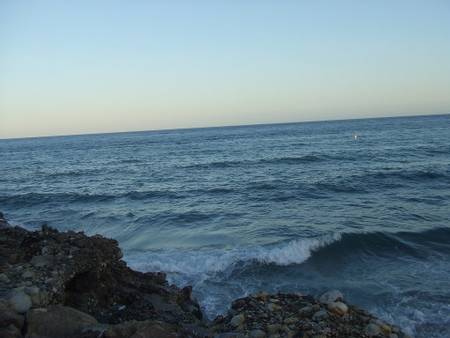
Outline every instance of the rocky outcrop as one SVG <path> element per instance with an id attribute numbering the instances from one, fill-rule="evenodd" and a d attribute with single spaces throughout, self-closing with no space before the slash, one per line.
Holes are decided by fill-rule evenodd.
<path id="1" fill-rule="evenodd" d="M 222 332 L 216 337 L 292 337 L 315 338 L 338 337 L 346 338 L 357 337 L 376 337 L 403 338 L 408 337 L 397 327 L 386 323 L 376 318 L 367 312 L 354 306 L 346 304 L 341 293 L 337 291 L 332 291 L 320 296 L 321 301 L 309 296 L 298 294 L 281 294 L 271 295 L 263 293 L 239 299 L 234 301 L 227 315 L 217 317 L 212 324 L 214 332 Z"/>
<path id="2" fill-rule="evenodd" d="M 98 338 L 215 337 L 219 338 L 244 337 L 376 337 L 400 338 L 405 336 L 399 329 L 377 319 L 365 311 L 345 303 L 342 293 L 336 291 L 328 292 L 317 300 L 312 297 L 298 294 L 283 294 L 271 295 L 263 293 L 234 301 L 228 314 L 221 316 L 210 322 L 203 318 L 199 304 L 193 299 L 191 287 L 180 288 L 168 284 L 165 274 L 161 272 L 143 273 L 131 270 L 121 258 L 122 254 L 116 241 L 99 236 L 90 237 L 80 232 L 59 232 L 44 225 L 40 231 L 31 232 L 19 227 L 11 227 L 0 213 L 0 337 L 60 338 L 65 337 Z"/>
<path id="3" fill-rule="evenodd" d="M 173 325 L 175 332 L 183 329 L 184 325 L 204 325 L 199 304 L 192 298 L 190 286 L 182 289 L 167 283 L 164 273 L 142 273 L 129 269 L 121 259 L 122 254 L 116 241 L 98 236 L 89 237 L 81 233 L 70 232 L 62 233 L 45 226 L 39 231 L 31 232 L 18 227 L 0 227 L 0 308 L 2 309 L 1 326 L 6 329 L 11 325 L 27 336 L 39 336 L 60 337 L 60 334 L 42 334 L 45 330 L 33 324 L 37 321 L 56 325 L 62 321 L 61 313 L 66 313 L 75 322 L 74 327 L 83 327 L 92 326 L 94 322 L 85 320 L 88 316 L 103 324 L 114 325 L 132 320 L 139 321 L 156 321 Z M 61 332 L 56 328 L 47 332 Z"/>

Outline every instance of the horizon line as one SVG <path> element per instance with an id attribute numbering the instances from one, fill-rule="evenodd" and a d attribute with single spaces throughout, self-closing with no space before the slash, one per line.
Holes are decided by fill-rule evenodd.
<path id="1" fill-rule="evenodd" d="M 275 125 L 294 124 L 311 123 L 328 122 L 347 121 L 358 120 L 381 119 L 401 118 L 422 117 L 428 117 L 450 115 L 450 111 L 443 113 L 437 113 L 425 114 L 421 113 L 408 115 L 394 115 L 386 116 L 364 117 L 345 118 L 308 120 L 300 121 L 281 122 L 257 123 L 222 125 L 209 126 L 189 127 L 164 128 L 158 129 L 135 130 L 123 131 L 92 132 L 68 134 L 44 135 L 31 136 L 13 137 L 0 138 L 0 141 L 19 140 L 42 138 L 72 137 L 83 136 L 105 135 L 112 134 L 137 133 L 171 131 L 186 130 L 207 129 L 219 128 L 248 127 L 256 126 Z"/>

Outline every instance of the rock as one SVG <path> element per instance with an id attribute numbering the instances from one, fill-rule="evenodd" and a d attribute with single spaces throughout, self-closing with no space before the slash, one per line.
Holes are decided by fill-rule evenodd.
<path id="1" fill-rule="evenodd" d="M 53 256 L 49 255 L 36 255 L 38 256 L 34 256 L 31 260 L 31 264 L 35 267 L 39 267 L 37 268 L 44 267 L 54 264 L 53 263 Z"/>
<path id="2" fill-rule="evenodd" d="M 284 323 L 290 325 L 288 324 L 293 324 L 299 321 L 299 319 L 295 317 L 288 317 L 290 318 L 286 318 L 284 321 Z"/>
<path id="3" fill-rule="evenodd" d="M 268 299 L 269 295 L 267 292 L 262 291 L 255 295 L 255 297 L 259 299 L 266 300 Z"/>
<path id="4" fill-rule="evenodd" d="M 101 322 L 114 324 L 133 319 L 142 321 L 150 318 L 164 322 L 187 324 L 195 324 L 201 321 L 202 313 L 198 304 L 192 296 L 190 286 L 183 289 L 168 285 L 164 273 L 156 272 L 143 273 L 131 270 L 121 259 L 122 254 L 116 241 L 98 236 L 89 237 L 82 233 L 69 232 L 61 233 L 48 227 L 43 227 L 41 231 L 32 232 L 16 227 L 0 228 L 0 271 L 11 278 L 11 288 L 26 287 L 34 288 L 21 298 L 29 297 L 33 307 L 43 307 L 49 304 L 64 304 L 91 315 Z M 27 311 L 28 306 L 20 311 Z"/>
<path id="5" fill-rule="evenodd" d="M 43 297 L 45 293 L 41 293 L 39 288 L 35 286 L 29 286 L 24 288 L 25 293 L 29 295 L 32 302 L 33 306 L 37 306 L 46 305 L 45 297 Z"/>
<path id="6" fill-rule="evenodd" d="M 27 279 L 35 278 L 34 277 L 35 275 L 33 271 L 27 270 L 22 273 L 22 278 Z"/>
<path id="7" fill-rule="evenodd" d="M 347 313 L 348 312 L 348 308 L 346 304 L 342 302 L 338 301 L 339 302 L 329 302 L 327 306 L 330 311 L 339 315 L 343 315 Z"/>
<path id="8" fill-rule="evenodd" d="M 267 307 L 269 311 L 273 312 L 276 311 L 280 311 L 281 309 L 282 308 L 278 305 L 273 303 L 269 303 Z"/>
<path id="9" fill-rule="evenodd" d="M 312 318 L 315 321 L 319 321 L 324 319 L 328 317 L 329 316 L 327 311 L 323 309 L 315 313 Z"/>
<path id="10" fill-rule="evenodd" d="M 32 304 L 31 298 L 25 293 L 23 289 L 14 289 L 11 294 L 9 300 L 9 302 L 12 308 L 18 313 L 25 313 L 31 308 Z"/>
<path id="11" fill-rule="evenodd" d="M 389 336 L 389 334 L 393 332 L 395 333 L 395 329 L 393 328 L 389 325 L 382 321 L 378 319 L 373 319 L 369 322 L 376 325 L 377 325 L 384 335 Z"/>
<path id="12" fill-rule="evenodd" d="M 11 308 L 8 303 L 4 301 L 0 301 L 0 327 L 8 327 L 12 325 L 19 329 L 19 332 L 22 328 L 24 323 L 24 317 Z M 1 334 L 0 337 L 2 337 Z"/>
<path id="13" fill-rule="evenodd" d="M 240 326 L 240 325 L 244 323 L 245 319 L 245 316 L 242 314 L 238 314 L 240 315 L 236 315 L 231 319 L 230 324 L 231 326 L 235 328 Z"/>
<path id="14" fill-rule="evenodd" d="M 214 338 L 242 338 L 246 337 L 242 334 L 234 332 L 223 332 L 225 333 L 221 333 L 214 335 Z"/>
<path id="15" fill-rule="evenodd" d="M 365 332 L 369 337 L 376 336 L 381 334 L 381 330 L 379 326 L 373 323 L 369 323 L 365 328 Z"/>
<path id="16" fill-rule="evenodd" d="M 157 321 L 145 320 L 147 321 L 137 321 L 133 320 L 123 323 L 114 325 L 105 330 L 100 337 L 109 338 L 123 338 L 127 337 L 134 338 L 178 338 L 177 330 L 175 326 L 165 323 Z M 189 337 L 192 335 L 185 333 L 180 333 L 180 336 L 185 337 Z"/>
<path id="17" fill-rule="evenodd" d="M 343 295 L 340 291 L 336 290 L 332 290 L 327 292 L 326 292 L 320 296 L 319 301 L 326 304 L 332 302 L 342 301 L 344 299 Z"/>
<path id="18" fill-rule="evenodd" d="M 306 306 L 299 309 L 298 314 L 301 316 L 311 316 L 314 312 L 314 310 L 312 306 Z M 320 310 L 320 307 L 319 308 Z"/>
<path id="19" fill-rule="evenodd" d="M 252 330 L 250 333 L 250 337 L 253 338 L 262 338 L 266 337 L 266 333 L 263 331 L 259 329 L 255 329 L 257 330 Z"/>
<path id="20" fill-rule="evenodd" d="M 6 219 L 5 218 L 3 214 L 3 213 L 0 212 L 0 228 L 10 227 L 8 226 L 10 226 Z"/>
<path id="21" fill-rule="evenodd" d="M 46 308 L 31 309 L 26 316 L 28 325 L 27 328 L 27 334 L 30 336 L 38 336 L 51 338 L 68 337 L 75 337 L 91 326 L 97 324 L 97 320 L 93 317 L 70 307 L 59 305 L 53 305 Z"/>
<path id="22" fill-rule="evenodd" d="M 281 325 L 279 324 L 271 324 L 267 325 L 267 332 L 271 335 L 277 334 L 281 329 Z"/>
<path id="23" fill-rule="evenodd" d="M 0 283 L 9 283 L 10 281 L 9 277 L 4 273 L 0 273 Z"/>
<path id="24" fill-rule="evenodd" d="M 6 327 L 1 327 L 0 330 L 0 337 L 5 338 L 21 338 L 22 336 L 22 335 L 19 329 L 15 326 L 11 324 L 12 325 L 10 325 Z"/>

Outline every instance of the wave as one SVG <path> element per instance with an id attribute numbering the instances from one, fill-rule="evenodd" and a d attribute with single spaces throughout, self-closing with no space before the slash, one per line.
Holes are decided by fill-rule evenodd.
<path id="1" fill-rule="evenodd" d="M 263 159 L 257 162 L 272 164 L 297 164 L 302 163 L 315 162 L 324 161 L 328 159 L 328 158 L 324 156 L 312 155 L 303 155 L 305 156 L 293 157 L 284 157 L 267 159 Z"/>
<path id="2" fill-rule="evenodd" d="M 183 196 L 179 193 L 168 191 L 131 191 L 126 193 L 116 194 L 93 194 L 85 193 L 87 194 L 77 193 L 29 193 L 14 195 L 6 195 L 0 196 L 0 204 L 17 207 L 29 207 L 49 203 L 85 203 L 106 202 L 113 201 L 118 199 L 125 198 L 132 200 L 142 200 L 156 198 L 182 198 Z"/>
<path id="3" fill-rule="evenodd" d="M 415 170 L 404 170 L 386 171 L 382 171 L 376 172 L 373 176 L 376 178 L 386 179 L 391 178 L 396 178 L 404 180 L 415 181 L 431 180 L 449 178 L 449 171 L 439 171 L 435 169 L 417 169 Z"/>
<path id="4" fill-rule="evenodd" d="M 95 175 L 101 173 L 101 169 L 90 169 L 88 170 L 72 170 L 60 171 L 46 172 L 42 171 L 37 173 L 38 176 L 42 176 L 46 178 L 60 178 L 81 177 L 91 175 Z"/>
<path id="5" fill-rule="evenodd" d="M 132 268 L 143 271 L 164 271 L 170 273 L 192 275 L 222 273 L 232 273 L 234 269 L 256 264 L 281 266 L 296 265 L 310 262 L 314 264 L 322 262 L 329 262 L 346 256 L 353 255 L 360 258 L 366 255 L 384 257 L 390 257 L 409 256 L 425 260 L 429 255 L 450 255 L 450 228 L 438 228 L 422 232 L 409 232 L 387 233 L 379 232 L 357 233 L 337 233 L 315 238 L 302 238 L 274 245 L 228 249 L 207 249 L 191 251 L 181 250 L 150 251 L 142 252 L 127 252 L 124 258 Z"/>
<path id="6" fill-rule="evenodd" d="M 196 169 L 221 168 L 235 167 L 240 166 L 247 165 L 270 164 L 280 165 L 285 164 L 285 165 L 294 164 L 323 161 L 329 159 L 325 156 L 313 155 L 309 155 L 299 156 L 293 156 L 270 158 L 266 158 L 251 160 L 237 160 L 219 161 L 203 163 L 199 163 L 183 166 L 183 168 Z"/>
<path id="7" fill-rule="evenodd" d="M 237 248 L 228 250 L 212 249 L 197 250 L 187 252 L 183 250 L 169 250 L 154 252 L 150 251 L 146 252 L 131 252 L 124 257 L 133 268 L 143 271 L 164 271 L 170 273 L 180 273 L 192 275 L 198 274 L 222 272 L 227 270 L 240 262 L 283 265 L 299 264 L 307 260 L 314 251 L 340 238 L 339 234 L 335 235 L 308 239 L 301 239 L 290 241 L 279 246 L 265 247 Z"/>

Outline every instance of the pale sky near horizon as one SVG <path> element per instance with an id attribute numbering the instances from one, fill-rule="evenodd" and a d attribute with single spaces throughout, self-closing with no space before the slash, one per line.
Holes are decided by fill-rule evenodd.
<path id="1" fill-rule="evenodd" d="M 228 125 L 446 113 L 450 113 L 450 0 L 414 1 L 234 1 L 105 1 L 40 1 L 0 0 L 0 138 Z"/>

